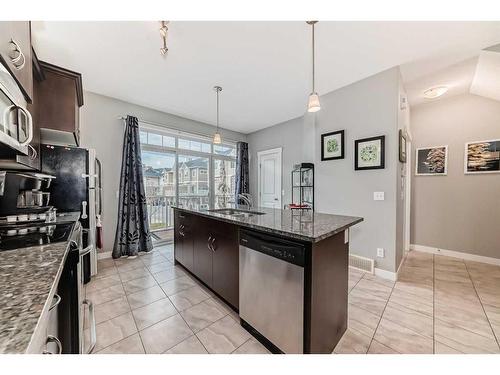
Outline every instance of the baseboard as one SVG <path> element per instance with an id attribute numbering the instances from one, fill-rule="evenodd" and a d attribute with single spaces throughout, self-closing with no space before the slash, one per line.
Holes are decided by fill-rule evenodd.
<path id="1" fill-rule="evenodd" d="M 385 270 L 378 268 L 375 267 L 374 269 L 375 273 L 374 271 L 375 276 L 376 276 L 392 281 L 397 281 L 397 274 L 398 273 Z"/>
<path id="2" fill-rule="evenodd" d="M 466 260 L 496 265 L 500 266 L 500 259 L 472 254 L 468 253 L 443 249 L 421 245 L 411 244 L 410 247 L 411 250 L 452 257 Z"/>
<path id="3" fill-rule="evenodd" d="M 98 252 L 97 254 L 97 258 L 98 260 L 110 258 L 112 257 L 112 252 L 110 251 L 106 252 Z"/>

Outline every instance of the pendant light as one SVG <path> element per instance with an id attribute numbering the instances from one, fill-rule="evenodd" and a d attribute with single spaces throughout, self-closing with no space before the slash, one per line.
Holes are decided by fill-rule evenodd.
<path id="1" fill-rule="evenodd" d="M 216 126 L 217 124 L 216 132 L 213 137 L 213 144 L 221 144 L 222 142 L 221 136 L 219 132 L 219 94 L 222 90 L 222 87 L 218 86 L 214 86 L 214 91 L 216 91 L 216 101 L 217 105 L 216 112 Z"/>
<path id="2" fill-rule="evenodd" d="M 309 96 L 308 105 L 308 112 L 316 112 L 321 109 L 320 104 L 319 97 L 315 89 L 315 24 L 319 21 L 306 21 L 306 23 L 312 26 L 312 91 Z"/>

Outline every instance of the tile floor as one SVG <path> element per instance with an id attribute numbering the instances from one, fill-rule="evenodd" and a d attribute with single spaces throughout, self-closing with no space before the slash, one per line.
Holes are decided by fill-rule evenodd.
<path id="1" fill-rule="evenodd" d="M 349 327 L 333 353 L 376 353 L 380 354 L 415 353 L 500 353 L 500 267 L 411 251 L 405 260 L 396 283 L 351 269 L 349 276 Z M 173 265 L 173 245 L 165 245 L 135 259 L 99 260 L 99 274 L 86 286 L 86 295 L 94 302 L 97 327 L 97 345 L 93 353 L 268 353 L 268 351 L 241 327 L 237 316 L 230 308 L 180 268 Z"/>

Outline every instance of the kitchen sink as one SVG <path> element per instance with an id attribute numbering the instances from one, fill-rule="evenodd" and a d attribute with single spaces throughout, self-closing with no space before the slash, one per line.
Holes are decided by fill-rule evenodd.
<path id="1" fill-rule="evenodd" d="M 239 217 L 249 217 L 257 215 L 264 215 L 265 213 L 263 212 L 238 209 L 230 208 L 225 208 L 223 209 L 215 209 L 209 210 L 207 211 L 217 213 L 219 214 L 232 216 Z"/>

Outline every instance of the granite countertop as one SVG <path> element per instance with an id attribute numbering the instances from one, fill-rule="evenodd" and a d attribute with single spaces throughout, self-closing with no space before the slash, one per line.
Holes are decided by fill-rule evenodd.
<path id="1" fill-rule="evenodd" d="M 358 217 L 319 213 L 310 211 L 301 213 L 290 210 L 274 209 L 259 207 L 249 210 L 265 213 L 262 215 L 256 215 L 248 217 L 227 215 L 204 209 L 195 209 L 179 207 L 173 207 L 179 210 L 196 214 L 201 216 L 208 217 L 240 226 L 250 228 L 304 241 L 315 243 L 332 236 L 364 220 Z"/>
<path id="2" fill-rule="evenodd" d="M 28 349 L 33 336 L 43 315 L 47 313 L 65 262 L 69 248 L 68 241 L 38 246 L 22 248 L 0 252 L 0 353 L 25 353 Z"/>

